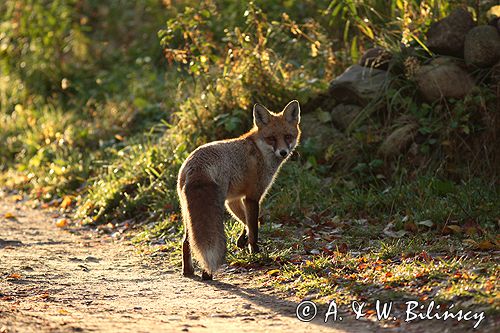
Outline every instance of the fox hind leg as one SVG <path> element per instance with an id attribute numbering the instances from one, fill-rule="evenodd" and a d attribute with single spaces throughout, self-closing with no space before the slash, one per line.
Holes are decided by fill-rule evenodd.
<path id="1" fill-rule="evenodd" d="M 184 234 L 183 242 L 182 247 L 182 258 L 183 262 L 182 263 L 183 275 L 186 276 L 193 276 L 194 274 L 194 269 L 192 261 L 191 249 L 190 247 L 188 234 L 187 233 L 187 229 Z"/>
<path id="2" fill-rule="evenodd" d="M 248 243 L 247 228 L 245 206 L 242 199 L 234 199 L 236 200 L 227 201 L 226 206 L 230 213 L 239 221 L 244 224 L 244 227 L 238 238 L 237 242 L 237 246 L 242 249 L 246 247 Z"/>

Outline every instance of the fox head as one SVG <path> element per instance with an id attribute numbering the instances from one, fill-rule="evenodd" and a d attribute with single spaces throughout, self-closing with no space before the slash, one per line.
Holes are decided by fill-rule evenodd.
<path id="1" fill-rule="evenodd" d="M 256 104 L 253 109 L 254 125 L 257 130 L 257 145 L 265 152 L 271 152 L 279 159 L 284 159 L 288 157 L 298 143 L 300 136 L 300 130 L 299 126 L 300 120 L 300 106 L 298 101 L 294 100 L 286 105 L 282 112 L 278 113 L 274 113 L 270 111 L 262 105 Z"/>

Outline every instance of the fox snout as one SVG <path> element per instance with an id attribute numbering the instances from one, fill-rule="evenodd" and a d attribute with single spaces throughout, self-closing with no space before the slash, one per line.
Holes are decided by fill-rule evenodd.
<path id="1" fill-rule="evenodd" d="M 287 156 L 289 152 L 287 151 L 289 150 L 283 149 L 279 151 L 279 155 L 284 158 L 285 157 Z"/>
<path id="2" fill-rule="evenodd" d="M 279 158 L 286 158 L 292 149 L 291 147 L 286 147 L 288 148 L 279 148 L 275 150 L 275 155 Z"/>

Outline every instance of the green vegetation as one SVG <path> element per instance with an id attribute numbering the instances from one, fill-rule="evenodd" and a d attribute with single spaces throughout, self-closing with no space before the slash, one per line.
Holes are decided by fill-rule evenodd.
<path id="1" fill-rule="evenodd" d="M 330 80 L 359 59 L 366 49 L 378 45 L 393 52 L 392 78 L 379 97 L 369 102 L 342 137 L 320 150 L 315 136 L 304 140 L 298 152 L 284 168 L 265 202 L 261 254 L 251 256 L 235 248 L 235 240 L 241 227 L 228 218 L 227 230 L 229 237 L 228 264 L 235 269 L 261 268 L 262 283 L 277 286 L 301 297 L 312 294 L 318 298 L 343 300 L 411 296 L 456 302 L 465 307 L 479 304 L 492 311 L 500 311 L 498 262 L 500 206 L 494 120 L 498 96 L 485 82 L 489 73 L 477 73 L 481 83 L 463 100 L 444 100 L 431 105 L 420 100 L 412 80 L 412 64 L 430 56 L 422 36 L 432 21 L 442 17 L 459 4 L 466 3 L 479 20 L 484 20 L 485 7 L 476 7 L 476 1 L 364 1 L 346 0 L 312 1 L 257 1 L 250 3 L 231 1 L 122 1 L 70 0 L 50 1 L 10 0 L 0 2 L 0 184 L 7 189 L 23 191 L 48 204 L 72 203 L 76 219 L 87 225 L 135 226 L 131 234 L 145 252 L 166 253 L 173 263 L 179 263 L 180 215 L 176 194 L 176 178 L 179 167 L 191 150 L 203 142 L 240 135 L 251 126 L 250 107 L 257 101 L 276 111 L 292 98 L 302 101 L 302 112 L 329 116 L 329 102 L 323 98 Z M 418 140 L 412 153 L 382 159 L 377 148 L 398 122 L 417 124 Z"/>

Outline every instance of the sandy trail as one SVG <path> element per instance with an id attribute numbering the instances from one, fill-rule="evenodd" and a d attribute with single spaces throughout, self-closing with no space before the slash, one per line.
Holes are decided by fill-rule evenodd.
<path id="1" fill-rule="evenodd" d="M 166 263 L 161 265 L 138 255 L 133 246 L 116 241 L 106 236 L 97 237 L 92 231 L 67 231 L 56 227 L 54 217 L 46 211 L 31 209 L 24 203 L 15 204 L 6 199 L 1 199 L 0 209 L 0 332 L 159 332 L 182 331 L 196 332 L 225 331 L 254 332 L 287 332 L 308 331 L 321 332 L 364 331 L 368 323 L 336 324 L 304 323 L 295 318 L 296 303 L 281 299 L 268 290 L 260 291 L 242 278 L 220 273 L 217 281 L 207 283 L 181 277 L 177 269 L 173 269 Z M 13 214 L 16 218 L 4 218 L 7 213 Z"/>
<path id="2" fill-rule="evenodd" d="M 233 274 L 225 272 L 216 275 L 217 281 L 203 282 L 198 279 L 182 278 L 179 268 L 173 267 L 167 262 L 139 255 L 133 246 L 106 236 L 98 236 L 90 230 L 65 230 L 56 227 L 54 213 L 30 208 L 27 202 L 14 203 L 10 198 L 0 199 L 0 333 L 24 332 L 222 332 L 376 332 L 381 330 L 393 332 L 462 332 L 471 331 L 471 324 L 445 323 L 424 321 L 387 328 L 383 322 L 363 320 L 357 321 L 348 316 L 342 321 L 322 323 L 320 314 L 314 322 L 303 323 L 294 316 L 298 301 L 285 298 L 271 288 L 263 288 L 255 285 L 247 274 Z M 494 325 L 483 325 L 480 331 L 495 331 Z M 327 310 L 319 308 L 317 313 L 322 314 Z M 14 218 L 8 218 L 10 213 Z"/>

